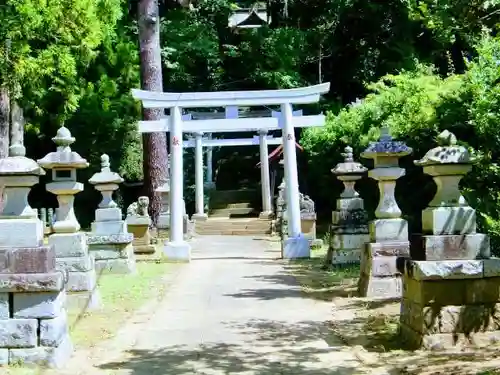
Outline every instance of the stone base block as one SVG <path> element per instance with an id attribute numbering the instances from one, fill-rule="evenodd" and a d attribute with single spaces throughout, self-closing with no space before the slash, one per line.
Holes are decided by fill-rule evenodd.
<path id="1" fill-rule="evenodd" d="M 118 259 L 96 260 L 95 265 L 95 270 L 98 275 L 105 274 L 132 274 L 136 273 L 136 263 L 135 258 L 124 258 Z"/>
<path id="2" fill-rule="evenodd" d="M 191 246 L 186 242 L 166 242 L 163 248 L 163 253 L 166 258 L 170 261 L 189 262 L 191 259 Z"/>
<path id="3" fill-rule="evenodd" d="M 263 211 L 265 212 L 260 212 L 259 217 L 259 219 L 264 220 L 269 220 L 273 218 L 274 216 L 273 212 L 271 211 Z"/>
<path id="4" fill-rule="evenodd" d="M 64 308 L 67 297 L 65 290 L 60 292 L 22 293 L 12 293 L 12 309 L 14 318 L 39 319 L 52 319 L 66 315 Z"/>
<path id="5" fill-rule="evenodd" d="M 382 277 L 376 277 L 362 272 L 358 284 L 358 292 L 361 297 L 365 297 L 387 299 L 392 299 L 401 298 L 402 294 L 402 279 L 400 276 Z"/>
<path id="6" fill-rule="evenodd" d="M 412 236 L 411 246 L 412 245 L 411 251 L 412 259 L 417 260 L 426 260 L 430 261 L 445 260 L 459 260 L 484 259 L 490 257 L 490 243 L 489 236 L 482 234 L 448 235 L 421 235 L 417 234 Z"/>
<path id="7" fill-rule="evenodd" d="M 399 328 L 400 332 L 401 340 L 408 349 L 420 349 L 434 351 L 438 351 L 450 349 L 458 350 L 459 349 L 474 348 L 474 349 L 490 347 L 492 345 L 497 345 L 500 341 L 500 331 L 481 331 L 473 332 L 469 335 L 450 333 L 444 333 L 424 334 L 415 331 L 411 328 L 404 324 L 401 324 Z"/>
<path id="8" fill-rule="evenodd" d="M 105 244 L 93 245 L 89 246 L 89 252 L 96 260 L 116 259 L 125 258 L 129 258 L 133 257 L 134 249 L 131 243 L 127 243 L 123 244 Z"/>
<path id="9" fill-rule="evenodd" d="M 368 221 L 366 211 L 359 209 L 357 210 L 352 210 L 346 211 L 348 210 L 338 211 L 332 211 L 332 224 L 335 226 L 339 226 L 348 228 L 352 228 L 361 227 L 368 233 Z"/>
<path id="10" fill-rule="evenodd" d="M 408 224 L 406 220 L 402 219 L 378 219 L 370 222 L 369 227 L 370 238 L 371 242 L 399 241 L 408 241 Z"/>
<path id="11" fill-rule="evenodd" d="M 191 219 L 194 221 L 206 221 L 208 219 L 208 215 L 206 214 L 200 214 L 196 213 L 192 215 Z"/>
<path id="12" fill-rule="evenodd" d="M 21 364 L 24 366 L 38 366 L 54 368 L 62 368 L 72 355 L 73 351 L 73 346 L 69 337 L 67 334 L 63 341 L 56 347 L 47 347 L 41 346 L 30 348 L 8 349 L 9 363 L 11 365 Z"/>
<path id="13" fill-rule="evenodd" d="M 0 293 L 13 292 L 60 292 L 64 287 L 64 283 L 65 273 L 57 271 L 53 273 L 22 274 L 0 274 Z"/>
<path id="14" fill-rule="evenodd" d="M 300 236 L 294 238 L 290 237 L 286 238 L 282 243 L 282 248 L 283 258 L 287 259 L 310 258 L 310 245 L 308 239 L 302 234 L 298 235 Z"/>
<path id="15" fill-rule="evenodd" d="M 95 289 L 97 284 L 96 281 L 96 274 L 94 268 L 93 270 L 81 272 L 68 272 L 68 279 L 66 285 L 66 290 L 69 292 L 74 292 L 87 291 Z"/>
<path id="16" fill-rule="evenodd" d="M 88 254 L 87 239 L 87 235 L 81 231 L 77 233 L 56 233 L 51 235 L 48 239 L 49 245 L 54 246 L 57 258 L 68 257 L 76 257 L 85 256 Z"/>
<path id="17" fill-rule="evenodd" d="M 36 218 L 22 219 L 17 219 L 9 218 L 7 219 L 0 219 L 0 247 L 35 247 L 43 245 L 44 233 L 44 225 L 42 221 Z"/>
<path id="18" fill-rule="evenodd" d="M 94 258 L 90 256 L 85 256 L 83 257 L 74 257 L 58 258 L 56 261 L 56 265 L 59 269 L 63 269 L 69 272 L 85 272 L 90 271 L 94 269 Z"/>
<path id="19" fill-rule="evenodd" d="M 361 249 L 334 249 L 331 260 L 331 264 L 335 265 L 358 264 L 360 263 L 361 253 Z"/>
<path id="20" fill-rule="evenodd" d="M 118 208 L 100 208 L 95 211 L 95 221 L 98 222 L 117 221 L 121 221 L 122 219 L 122 213 L 120 209 Z"/>
<path id="21" fill-rule="evenodd" d="M 81 311 L 90 310 L 99 310 L 102 305 L 101 297 L 99 292 L 97 288 L 96 289 L 84 291 L 68 293 L 67 296 L 67 301 L 66 305 L 67 309 L 72 310 L 77 310 Z"/>
<path id="22" fill-rule="evenodd" d="M 41 246 L 37 247 L 25 248 L 9 247 L 0 248 L 0 272 L 3 273 L 47 273 L 55 271 L 56 267 L 55 250 L 50 246 Z"/>
<path id="23" fill-rule="evenodd" d="M 119 234 L 127 232 L 127 226 L 126 222 L 122 220 L 116 221 L 98 221 L 91 223 L 91 231 L 93 235 L 102 235 Z"/>
<path id="24" fill-rule="evenodd" d="M 171 214 L 161 213 L 158 218 L 157 228 L 160 229 L 167 229 L 167 231 L 170 227 L 170 215 Z"/>
<path id="25" fill-rule="evenodd" d="M 422 227 L 424 234 L 440 235 L 453 234 L 471 234 L 476 232 L 476 213 L 474 209 L 470 207 L 429 207 L 422 211 Z"/>
<path id="26" fill-rule="evenodd" d="M 362 210 L 364 209 L 364 203 L 362 198 L 341 198 L 336 200 L 336 209 L 340 211 L 345 210 L 347 211 Z"/>
<path id="27" fill-rule="evenodd" d="M 368 234 L 333 234 L 331 240 L 331 245 L 334 249 L 351 250 L 356 250 L 363 249 L 366 243 L 370 242 L 370 238 Z"/>
<path id="28" fill-rule="evenodd" d="M 149 227 L 151 224 L 151 218 L 148 216 L 142 217 L 144 216 L 127 216 L 126 218 L 126 222 L 130 229 L 131 226 L 144 226 Z"/>
<path id="29" fill-rule="evenodd" d="M 151 254 L 155 252 L 155 246 L 153 245 L 136 245 L 138 246 L 134 246 L 133 249 L 134 254 Z"/>

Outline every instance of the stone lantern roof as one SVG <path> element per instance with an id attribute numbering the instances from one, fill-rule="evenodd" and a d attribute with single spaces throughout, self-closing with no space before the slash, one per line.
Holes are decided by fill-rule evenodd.
<path id="1" fill-rule="evenodd" d="M 396 157 L 402 157 L 411 154 L 413 150 L 409 147 L 403 142 L 399 141 L 395 141 L 390 134 L 388 127 L 385 126 L 381 128 L 381 136 L 377 142 L 371 142 L 367 149 L 360 155 L 364 158 L 370 159 L 374 159 L 379 156 Z"/>
<path id="2" fill-rule="evenodd" d="M 88 167 L 88 162 L 77 153 L 71 150 L 70 145 L 75 142 L 75 138 L 71 136 L 70 130 L 63 126 L 57 131 L 56 137 L 51 138 L 57 146 L 57 151 L 49 153 L 42 159 L 38 160 L 38 164 L 44 168 L 50 169 L 59 168 L 75 168 L 75 169 Z"/>
<path id="3" fill-rule="evenodd" d="M 344 150 L 345 152 L 341 155 L 345 157 L 344 162 L 336 164 L 336 167 L 331 170 L 332 173 L 340 176 L 343 175 L 360 175 L 364 174 L 368 169 L 360 163 L 354 161 L 353 154 L 353 150 L 350 146 L 346 146 Z"/>
<path id="4" fill-rule="evenodd" d="M 437 139 L 439 146 L 428 151 L 423 158 L 414 162 L 418 166 L 444 165 L 447 164 L 470 164 L 474 162 L 474 159 L 465 147 L 457 145 L 457 139 L 455 135 L 447 130 L 445 130 L 438 135 Z"/>
<path id="5" fill-rule="evenodd" d="M 45 175 L 45 171 L 33 160 L 25 157 L 26 150 L 24 146 L 20 144 L 16 144 L 9 147 L 9 157 L 0 159 L 0 175 L 6 176 L 7 175 L 25 175 L 36 176 Z"/>
<path id="6" fill-rule="evenodd" d="M 96 173 L 89 179 L 89 183 L 94 185 L 111 184 L 119 184 L 124 181 L 122 177 L 117 173 L 111 171 L 109 157 L 106 153 L 101 156 L 101 171 Z"/>

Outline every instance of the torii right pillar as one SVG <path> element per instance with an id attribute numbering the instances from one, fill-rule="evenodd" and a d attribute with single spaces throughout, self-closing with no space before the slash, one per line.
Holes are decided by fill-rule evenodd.
<path id="1" fill-rule="evenodd" d="M 369 223 L 370 243 L 366 244 L 361 256 L 361 273 L 358 286 L 360 296 L 383 298 L 399 298 L 402 294 L 402 283 L 401 274 L 396 267 L 396 258 L 409 256 L 408 222 L 400 217 L 402 213 L 395 199 L 396 180 L 405 175 L 405 170 L 399 167 L 398 159 L 412 153 L 412 149 L 407 146 L 402 142 L 393 140 L 387 127 L 383 127 L 381 131 L 381 135 L 379 141 L 371 143 L 367 149 L 360 155 L 364 158 L 374 159 L 374 169 L 370 170 L 368 176 L 378 181 L 380 194 L 379 203 L 375 212 L 376 219 Z"/>

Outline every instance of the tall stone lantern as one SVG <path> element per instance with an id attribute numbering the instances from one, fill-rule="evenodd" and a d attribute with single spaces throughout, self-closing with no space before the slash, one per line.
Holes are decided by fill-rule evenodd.
<path id="1" fill-rule="evenodd" d="M 56 233 L 73 233 L 80 230 L 80 225 L 74 213 L 74 196 L 84 189 L 83 183 L 77 182 L 76 173 L 77 169 L 87 168 L 90 164 L 77 153 L 71 150 L 70 146 L 75 142 L 75 138 L 71 136 L 70 131 L 62 125 L 57 132 L 56 136 L 52 139 L 57 146 L 57 151 L 49 153 L 42 159 L 38 160 L 38 164 L 43 168 L 52 170 L 52 178 L 53 182 L 47 184 L 46 188 L 50 192 L 56 195 L 59 206 L 56 211 L 56 221 L 53 225 L 53 231 Z"/>
<path id="2" fill-rule="evenodd" d="M 336 210 L 332 212 L 332 221 L 329 252 L 328 256 L 332 264 L 342 264 L 359 263 L 365 243 L 369 242 L 367 219 L 366 213 L 364 209 L 364 202 L 355 189 L 355 183 L 366 175 L 367 169 L 361 164 L 354 161 L 352 148 L 348 145 L 342 155 L 344 158 L 344 162 L 338 164 L 332 169 L 332 173 L 344 184 L 344 190 L 340 195 L 336 203 Z"/>
<path id="3" fill-rule="evenodd" d="M 400 297 L 402 293 L 401 275 L 396 266 L 396 259 L 400 256 L 409 256 L 408 225 L 407 221 L 401 218 L 402 213 L 395 199 L 396 180 L 405 175 L 405 170 L 399 167 L 399 159 L 412 153 L 412 149 L 402 142 L 393 140 L 387 127 L 382 127 L 379 141 L 371 143 L 361 156 L 374 161 L 374 168 L 368 172 L 369 177 L 377 180 L 380 193 L 379 203 L 375 211 L 376 219 L 369 223 L 370 242 L 366 245 L 361 258 L 361 275 L 358 287 L 360 295 L 370 297 L 395 298 Z"/>
<path id="4" fill-rule="evenodd" d="M 99 294 L 96 284 L 96 277 L 94 259 L 89 254 L 86 234 L 80 231 L 80 225 L 74 213 L 74 196 L 85 188 L 82 183 L 77 182 L 76 175 L 77 169 L 87 168 L 89 163 L 77 153 L 71 150 L 71 146 L 75 141 L 67 127 L 61 126 L 57 132 L 56 136 L 52 139 L 57 146 L 57 150 L 48 154 L 42 159 L 38 160 L 38 164 L 44 168 L 52 170 L 52 181 L 46 185 L 46 189 L 57 197 L 59 206 L 56 210 L 56 220 L 53 225 L 53 233 L 49 238 L 49 244 L 54 246 L 56 252 L 57 262 L 60 267 L 65 269 L 68 273 L 67 289 L 69 293 L 68 298 L 68 304 L 75 307 L 99 308 L 101 303 Z"/>

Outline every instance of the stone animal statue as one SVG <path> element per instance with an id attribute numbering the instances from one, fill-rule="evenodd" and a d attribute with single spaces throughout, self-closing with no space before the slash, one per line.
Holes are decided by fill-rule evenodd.
<path id="1" fill-rule="evenodd" d="M 146 196 L 142 196 L 140 197 L 139 197 L 137 202 L 135 202 L 128 206 L 127 211 L 127 216 L 134 216 L 149 217 L 148 209 L 149 203 L 149 198 Z"/>
<path id="2" fill-rule="evenodd" d="M 303 213 L 315 213 L 315 205 L 311 198 L 308 196 L 301 193 L 299 194 L 300 198 L 300 212 Z"/>

